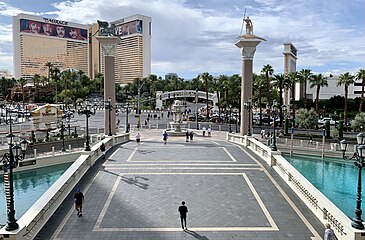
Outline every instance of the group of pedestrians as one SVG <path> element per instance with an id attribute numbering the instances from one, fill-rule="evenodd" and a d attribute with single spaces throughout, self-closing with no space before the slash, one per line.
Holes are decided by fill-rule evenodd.
<path id="1" fill-rule="evenodd" d="M 185 136 L 186 134 L 186 142 L 189 142 L 189 139 L 191 143 L 193 141 L 194 133 L 195 132 L 187 130 Z"/>
<path id="2" fill-rule="evenodd" d="M 212 136 L 211 135 L 211 127 L 205 128 L 207 127 L 203 127 L 202 130 L 203 138 L 206 134 L 206 131 L 208 133 L 208 137 Z"/>
<path id="3" fill-rule="evenodd" d="M 78 187 L 74 195 L 75 208 L 77 212 L 77 216 L 80 217 L 84 216 L 83 215 L 82 213 L 84 200 L 84 195 Z M 184 201 L 180 204 L 182 205 L 178 207 L 178 211 L 180 215 L 181 225 L 181 226 L 183 230 L 187 230 L 187 217 L 188 209 Z"/>

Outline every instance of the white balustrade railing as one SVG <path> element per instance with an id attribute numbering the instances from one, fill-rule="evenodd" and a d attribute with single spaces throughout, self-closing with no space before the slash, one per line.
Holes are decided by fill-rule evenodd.
<path id="1" fill-rule="evenodd" d="M 65 172 L 32 206 L 17 222 L 19 226 L 18 229 L 10 232 L 5 230 L 4 226 L 0 231 L 0 239 L 8 238 L 9 239 L 33 239 L 57 209 L 87 171 L 101 156 L 100 146 L 103 142 L 106 146 L 106 152 L 116 145 L 129 141 L 129 134 L 122 134 L 111 137 L 106 137 L 100 142 L 91 147 L 91 151 L 84 151 L 76 153 L 51 156 L 42 158 L 42 165 L 45 165 L 57 162 L 60 163 L 60 162 L 72 159 L 74 162 Z M 41 157 L 37 159 L 29 160 L 27 161 L 41 161 Z"/>
<path id="2" fill-rule="evenodd" d="M 351 227 L 351 219 L 349 218 L 336 206 L 303 176 L 283 157 L 281 155 L 280 151 L 272 151 L 269 147 L 252 137 L 238 135 L 227 133 L 227 140 L 243 146 L 254 153 L 258 156 L 278 173 L 280 176 L 288 185 L 302 200 L 307 206 L 317 217 L 323 224 L 330 223 L 336 232 L 338 239 L 345 240 L 356 240 L 365 239 L 362 235 L 365 232 Z"/>

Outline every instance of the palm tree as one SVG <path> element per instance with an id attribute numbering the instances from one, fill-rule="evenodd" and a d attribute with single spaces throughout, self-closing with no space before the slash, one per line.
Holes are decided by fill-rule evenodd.
<path id="1" fill-rule="evenodd" d="M 60 69 L 57 67 L 52 67 L 51 70 L 51 78 L 55 84 L 55 101 L 57 104 L 58 100 L 58 95 L 57 97 L 58 93 L 57 91 L 58 89 L 58 83 L 60 79 Z"/>
<path id="2" fill-rule="evenodd" d="M 274 71 L 273 67 L 269 64 L 265 65 L 264 65 L 261 71 L 265 76 L 266 84 L 266 91 L 268 102 L 268 104 L 271 104 L 271 90 L 270 81 L 270 77 L 273 73 Z M 270 109 L 268 109 L 268 121 L 270 124 Z"/>
<path id="3" fill-rule="evenodd" d="M 272 86 L 278 88 L 279 90 L 279 108 L 280 122 L 280 126 L 283 126 L 283 111 L 282 113 L 283 100 L 282 96 L 283 94 L 283 90 L 284 88 L 289 86 L 289 82 L 288 82 L 286 77 L 282 74 L 278 75 L 274 75 L 274 79 L 272 82 Z"/>
<path id="4" fill-rule="evenodd" d="M 342 74 L 340 75 L 338 80 L 337 81 L 337 86 L 341 86 L 344 85 L 345 95 L 344 112 L 344 121 L 346 127 L 347 125 L 347 114 L 348 96 L 348 89 L 349 85 L 354 84 L 355 82 L 354 78 L 356 77 L 352 75 L 348 72 L 344 73 L 346 74 Z"/>
<path id="5" fill-rule="evenodd" d="M 298 82 L 299 77 L 298 72 L 291 72 L 286 76 L 288 83 L 288 87 L 289 87 L 291 91 L 291 95 L 292 111 L 292 121 L 294 127 L 295 125 L 295 86 L 296 82 Z"/>
<path id="6" fill-rule="evenodd" d="M 316 87 L 316 103 L 315 103 L 317 115 L 319 112 L 319 98 L 320 88 L 323 87 L 328 87 L 328 84 L 327 77 L 325 77 L 321 74 L 315 74 L 317 75 L 312 75 L 309 81 L 310 83 L 310 88 L 312 88 Z"/>
<path id="7" fill-rule="evenodd" d="M 46 62 L 46 64 L 45 64 L 48 68 L 48 85 L 50 83 L 51 71 L 51 67 L 54 65 L 50 62 Z"/>
<path id="8" fill-rule="evenodd" d="M 213 86 L 215 90 L 217 95 L 218 107 L 218 121 L 220 124 L 221 120 L 221 98 L 220 93 L 223 86 L 223 83 L 228 80 L 228 77 L 225 75 L 220 75 L 217 80 L 214 77 L 215 82 L 213 82 Z"/>
<path id="9" fill-rule="evenodd" d="M 201 77 L 201 80 L 205 82 L 206 101 L 206 119 L 209 120 L 209 107 L 208 90 L 208 82 L 212 80 L 213 77 L 208 72 L 204 72 L 200 77 Z"/>
<path id="10" fill-rule="evenodd" d="M 35 74 L 32 78 L 34 86 L 35 86 L 37 94 L 37 97 L 39 97 L 39 86 L 41 79 L 40 75 L 39 74 Z"/>
<path id="11" fill-rule="evenodd" d="M 261 76 L 263 75 L 258 75 L 254 73 L 253 74 L 253 88 L 255 89 L 254 92 L 258 92 L 259 111 L 260 115 L 259 125 L 262 126 L 262 90 L 264 89 L 265 85 L 265 79 Z"/>
<path id="12" fill-rule="evenodd" d="M 307 92 L 307 83 L 309 80 L 312 74 L 310 69 L 302 69 L 299 73 L 299 82 L 304 85 L 304 108 L 306 109 L 307 100 L 306 96 Z"/>
<path id="13" fill-rule="evenodd" d="M 361 84 L 362 88 L 361 93 L 361 97 L 360 101 L 359 112 L 362 112 L 363 110 L 364 93 L 365 83 L 365 69 L 360 69 L 357 73 L 356 77 L 354 78 L 357 80 L 361 80 Z"/>
<path id="14" fill-rule="evenodd" d="M 21 86 L 22 94 L 22 98 L 23 104 L 24 106 L 25 98 L 24 87 L 27 82 L 27 80 L 23 78 L 20 78 L 18 81 Z"/>

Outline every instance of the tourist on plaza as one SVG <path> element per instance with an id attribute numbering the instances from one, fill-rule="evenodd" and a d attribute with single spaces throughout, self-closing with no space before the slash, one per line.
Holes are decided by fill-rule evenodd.
<path id="1" fill-rule="evenodd" d="M 84 202 L 84 196 L 82 192 L 81 193 L 80 189 L 77 189 L 75 194 L 74 195 L 75 204 L 75 208 L 77 211 L 77 216 L 82 217 L 82 206 Z"/>
<path id="2" fill-rule="evenodd" d="M 105 159 L 105 152 L 106 148 L 104 143 L 102 143 L 100 147 L 100 150 L 102 154 L 103 159 Z"/>
<path id="3" fill-rule="evenodd" d="M 164 130 L 163 137 L 163 141 L 165 145 L 167 142 L 168 137 L 168 133 L 165 131 Z"/>
<path id="4" fill-rule="evenodd" d="M 205 136 L 206 128 L 207 127 L 203 127 L 202 129 L 203 137 Z"/>
<path id="5" fill-rule="evenodd" d="M 263 129 L 262 128 L 260 134 L 261 132 L 261 139 L 263 139 L 265 135 L 265 130 Z"/>
<path id="6" fill-rule="evenodd" d="M 335 234 L 329 223 L 326 223 L 325 226 L 326 230 L 325 228 L 324 236 L 324 240 L 338 240 L 338 239 Z"/>
<path id="7" fill-rule="evenodd" d="M 181 206 L 179 206 L 178 211 L 180 213 L 181 225 L 182 229 L 185 230 L 183 229 L 187 230 L 187 225 L 186 221 L 188 209 L 186 205 L 185 207 L 185 202 L 183 201 Z"/>
<path id="8" fill-rule="evenodd" d="M 193 137 L 194 135 L 193 131 L 190 131 L 189 135 L 191 143 L 193 141 Z"/>
<path id="9" fill-rule="evenodd" d="M 189 142 L 189 131 L 187 129 L 186 134 L 186 142 Z"/>
<path id="10" fill-rule="evenodd" d="M 140 145 L 141 136 L 140 133 L 137 133 L 137 135 L 135 137 L 137 144 Z"/>
<path id="11" fill-rule="evenodd" d="M 148 122 L 149 121 L 145 120 L 145 126 L 147 129 Z"/>
<path id="12" fill-rule="evenodd" d="M 211 137 L 211 127 L 208 127 L 208 136 Z"/>

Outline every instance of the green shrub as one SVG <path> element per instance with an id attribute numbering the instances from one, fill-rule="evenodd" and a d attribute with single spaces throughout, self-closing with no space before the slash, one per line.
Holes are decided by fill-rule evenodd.
<path id="1" fill-rule="evenodd" d="M 326 138 L 330 138 L 330 121 L 326 121 L 325 124 L 325 134 Z"/>
<path id="2" fill-rule="evenodd" d="M 338 138 L 342 140 L 343 138 L 344 123 L 342 120 L 340 122 L 339 120 L 339 125 L 337 126 L 338 130 Z"/>

